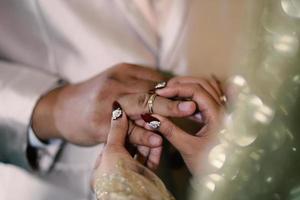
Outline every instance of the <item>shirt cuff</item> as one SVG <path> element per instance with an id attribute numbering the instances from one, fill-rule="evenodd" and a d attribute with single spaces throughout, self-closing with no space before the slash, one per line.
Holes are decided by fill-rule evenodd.
<path id="1" fill-rule="evenodd" d="M 36 157 L 31 159 L 35 159 L 37 160 L 33 161 L 37 165 L 36 167 L 39 171 L 44 172 L 46 172 L 50 170 L 53 165 L 58 154 L 62 146 L 63 142 L 63 140 L 59 139 L 52 139 L 47 141 L 47 143 L 46 143 L 42 141 L 38 138 L 37 137 L 32 128 L 31 126 L 28 131 L 28 146 L 32 148 L 31 149 L 35 151 Z"/>

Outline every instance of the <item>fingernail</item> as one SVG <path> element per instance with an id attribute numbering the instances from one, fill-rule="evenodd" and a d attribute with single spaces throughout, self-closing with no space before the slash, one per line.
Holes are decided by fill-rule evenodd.
<path id="1" fill-rule="evenodd" d="M 160 126 L 160 121 L 156 118 L 152 116 L 149 114 L 142 114 L 141 116 L 142 118 L 149 126 L 150 127 L 153 129 L 158 129 Z"/>
<path id="2" fill-rule="evenodd" d="M 161 143 L 161 138 L 159 136 L 155 135 L 151 135 L 149 139 L 150 144 L 153 145 L 160 145 Z"/>
<path id="3" fill-rule="evenodd" d="M 194 106 L 194 102 L 188 101 L 182 101 L 184 102 L 180 102 L 178 106 L 179 110 L 185 112 L 191 111 L 191 110 Z"/>
<path id="4" fill-rule="evenodd" d="M 167 83 L 166 81 L 161 81 L 163 82 L 160 82 L 155 85 L 155 89 L 161 89 L 166 87 Z"/>
<path id="5" fill-rule="evenodd" d="M 112 112 L 112 119 L 115 120 L 121 117 L 122 115 L 122 110 L 120 104 L 116 101 L 114 101 L 112 107 L 113 111 Z"/>

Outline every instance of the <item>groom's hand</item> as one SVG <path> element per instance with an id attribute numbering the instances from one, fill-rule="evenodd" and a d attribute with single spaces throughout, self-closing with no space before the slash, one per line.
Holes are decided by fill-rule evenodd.
<path id="1" fill-rule="evenodd" d="M 151 69 L 139 66 L 127 64 L 120 64 L 114 66 L 93 78 L 81 83 L 67 85 L 63 87 L 55 89 L 40 99 L 34 111 L 32 121 L 33 128 L 35 132 L 40 139 L 45 140 L 52 138 L 61 138 L 78 145 L 94 145 L 106 141 L 108 131 L 109 133 L 111 107 L 112 101 L 119 100 L 125 112 L 129 113 L 129 118 L 134 119 L 141 114 L 147 112 L 147 98 L 149 98 L 148 91 L 154 88 L 157 82 L 163 81 L 163 77 L 156 71 Z M 187 105 L 181 106 L 180 102 L 172 101 L 161 97 L 156 99 L 154 107 L 156 113 L 168 116 L 187 116 L 195 111 L 195 105 L 191 101 Z M 161 145 L 161 137 L 153 133 L 130 123 L 130 142 L 140 145 L 152 147 Z"/>

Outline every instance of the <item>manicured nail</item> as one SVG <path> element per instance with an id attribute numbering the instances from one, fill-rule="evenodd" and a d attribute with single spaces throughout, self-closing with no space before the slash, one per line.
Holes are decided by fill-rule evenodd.
<path id="1" fill-rule="evenodd" d="M 166 81 L 161 81 L 163 82 L 160 82 L 155 85 L 155 89 L 162 89 L 166 87 L 167 83 Z"/>
<path id="2" fill-rule="evenodd" d="M 161 123 L 158 119 L 154 117 L 149 114 L 142 114 L 141 116 L 142 118 L 149 126 L 150 127 L 153 129 L 158 129 L 160 127 L 160 123 Z"/>
<path id="3" fill-rule="evenodd" d="M 151 135 L 149 139 L 150 144 L 155 146 L 156 145 L 160 145 L 161 143 L 161 138 L 159 136 L 155 135 Z"/>
<path id="4" fill-rule="evenodd" d="M 184 102 L 180 102 L 178 106 L 179 110 L 185 112 L 187 112 L 191 111 L 194 107 L 195 109 L 195 103 L 191 101 L 182 101 Z"/>
<path id="5" fill-rule="evenodd" d="M 112 119 L 115 120 L 121 117 L 122 115 L 122 110 L 120 104 L 116 101 L 114 101 L 113 104 L 112 109 L 113 107 L 112 115 Z"/>

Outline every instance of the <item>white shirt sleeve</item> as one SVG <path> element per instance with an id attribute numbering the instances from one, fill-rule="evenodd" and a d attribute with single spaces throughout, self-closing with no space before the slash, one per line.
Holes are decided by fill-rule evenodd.
<path id="1" fill-rule="evenodd" d="M 39 171 L 43 172 L 47 172 L 53 165 L 56 157 L 60 149 L 62 148 L 63 140 L 59 139 L 54 139 L 47 141 L 47 144 L 43 142 L 38 138 L 37 137 L 32 128 L 31 126 L 28 131 L 28 145 L 36 149 L 36 150 L 38 154 L 37 160 Z"/>
<path id="2" fill-rule="evenodd" d="M 32 128 L 33 127 L 30 127 L 28 132 L 29 144 L 30 145 L 33 147 L 38 148 L 40 149 L 49 147 L 50 145 L 55 146 L 60 146 L 62 144 L 62 140 L 60 139 L 53 139 L 48 141 L 48 144 L 47 144 L 43 142 L 38 138 L 37 137 Z"/>

